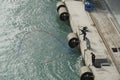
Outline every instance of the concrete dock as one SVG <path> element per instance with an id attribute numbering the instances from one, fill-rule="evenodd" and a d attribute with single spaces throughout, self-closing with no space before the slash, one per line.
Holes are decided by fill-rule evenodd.
<path id="1" fill-rule="evenodd" d="M 94 9 L 96 10 L 90 13 L 85 11 L 84 9 L 84 5 L 82 1 L 64 0 L 64 2 L 66 6 L 70 16 L 69 19 L 72 31 L 73 31 L 73 33 L 77 34 L 78 37 L 80 42 L 80 51 L 81 49 L 83 59 L 85 63 L 85 68 L 86 66 L 89 70 L 89 71 L 93 73 L 94 79 L 95 80 L 120 80 L 120 44 L 120 35 L 118 31 L 115 26 L 115 25 L 112 21 L 112 20 L 111 16 L 107 10 Z M 83 40 L 83 35 L 81 31 L 84 28 L 82 27 L 87 27 L 88 31 L 87 33 L 86 40 Z M 93 66 L 92 60 L 91 53 L 94 53 L 95 57 L 95 62 Z M 83 70 L 80 70 L 81 74 L 79 75 L 82 75 Z"/>
<path id="2" fill-rule="evenodd" d="M 107 48 L 109 52 L 109 53 L 111 56 L 114 62 L 114 63 L 116 66 L 120 74 L 120 53 L 119 55 L 120 51 L 120 35 L 115 26 L 113 22 L 112 24 L 112 20 L 111 17 L 106 15 L 106 14 L 102 12 L 103 13 L 99 12 L 99 13 L 96 11 L 93 13 L 91 13 L 91 15 L 94 21 L 97 26 L 96 29 L 97 27 L 99 34 L 100 32 L 100 35 L 102 38 L 105 44 L 105 45 Z M 99 15 L 101 17 L 98 18 L 97 16 Z"/>

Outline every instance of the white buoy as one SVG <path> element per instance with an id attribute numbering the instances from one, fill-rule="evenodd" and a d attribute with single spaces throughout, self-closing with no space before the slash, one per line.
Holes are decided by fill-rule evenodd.
<path id="1" fill-rule="evenodd" d="M 58 14 L 59 14 L 60 19 L 64 21 L 69 19 L 69 14 L 64 3 L 64 2 L 59 1 L 56 5 Z"/>
<path id="2" fill-rule="evenodd" d="M 80 80 L 94 80 L 94 75 L 93 74 L 87 66 L 83 66 L 82 68 L 81 66 L 80 73 Z"/>
<path id="3" fill-rule="evenodd" d="M 78 46 L 79 44 L 79 40 L 76 34 L 74 33 L 69 33 L 67 37 L 68 43 L 68 45 L 72 48 L 74 48 Z"/>

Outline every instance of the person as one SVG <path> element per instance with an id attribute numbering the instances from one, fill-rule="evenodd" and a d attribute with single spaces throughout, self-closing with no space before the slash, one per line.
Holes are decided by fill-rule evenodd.
<path id="1" fill-rule="evenodd" d="M 87 33 L 85 32 L 88 32 L 87 27 L 83 27 L 83 29 L 81 31 L 83 35 L 83 40 L 86 40 L 86 37 Z"/>
<path id="2" fill-rule="evenodd" d="M 94 55 L 92 51 L 91 53 L 92 61 L 92 65 L 95 65 L 95 53 Z"/>

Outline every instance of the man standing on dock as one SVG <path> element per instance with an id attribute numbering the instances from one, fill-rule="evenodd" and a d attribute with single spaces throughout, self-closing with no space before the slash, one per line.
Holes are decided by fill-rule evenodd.
<path id="1" fill-rule="evenodd" d="M 93 65 L 95 66 L 95 54 L 92 52 L 91 52 L 92 64 Z"/>
<path id="2" fill-rule="evenodd" d="M 81 31 L 83 35 L 83 40 L 86 40 L 86 34 L 87 36 L 86 32 L 88 32 L 86 25 L 84 28 L 83 26 L 83 29 Z"/>

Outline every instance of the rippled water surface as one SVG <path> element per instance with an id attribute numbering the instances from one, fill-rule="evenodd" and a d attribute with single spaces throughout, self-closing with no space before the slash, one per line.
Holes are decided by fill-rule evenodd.
<path id="1" fill-rule="evenodd" d="M 80 59 L 79 54 L 79 50 L 73 50 L 68 47 L 66 37 L 69 32 L 70 32 L 70 28 L 67 24 L 67 23 L 60 21 L 56 12 L 56 0 L 0 0 L 0 80 L 79 80 L 79 70 L 81 57 Z"/>

